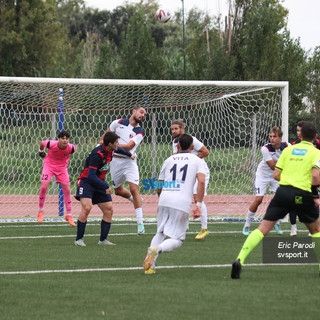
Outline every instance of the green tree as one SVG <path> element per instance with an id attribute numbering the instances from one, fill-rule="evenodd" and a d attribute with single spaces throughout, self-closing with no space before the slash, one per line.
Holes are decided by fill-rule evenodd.
<path id="1" fill-rule="evenodd" d="M 120 52 L 120 57 L 119 74 L 120 78 L 137 79 L 162 79 L 164 76 L 162 58 L 160 51 L 157 48 L 154 40 L 150 34 L 147 24 L 145 12 L 139 7 L 130 20 L 128 27 L 125 33 L 123 33 L 122 40 L 122 46 Z"/>
<path id="2" fill-rule="evenodd" d="M 68 42 L 65 36 L 65 32 L 58 19 L 56 12 L 56 2 L 53 0 L 44 1 L 38 0 L 19 0 L 17 1 L 1 1 L 0 6 L 0 74 L 11 76 L 58 76 L 57 71 L 62 72 L 59 68 L 62 59 L 61 58 L 68 48 Z"/>

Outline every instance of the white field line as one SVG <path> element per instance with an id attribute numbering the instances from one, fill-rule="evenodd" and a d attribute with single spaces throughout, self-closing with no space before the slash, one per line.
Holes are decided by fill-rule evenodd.
<path id="1" fill-rule="evenodd" d="M 143 267 L 123 267 L 121 268 L 99 268 L 77 269 L 73 269 L 51 270 L 40 270 L 18 271 L 4 271 L 0 272 L 0 275 L 11 275 L 32 274 L 40 274 L 59 273 L 63 273 L 86 272 L 99 272 L 122 271 L 130 271 L 143 270 Z M 160 269 L 179 269 L 192 268 L 196 269 L 205 268 L 230 268 L 232 264 L 218 264 L 214 265 L 184 265 L 162 266 L 157 266 L 157 270 Z M 256 263 L 252 264 L 244 264 L 243 267 L 254 267 L 277 266 L 293 266 L 314 265 L 318 265 L 315 263 L 306 264 L 308 263 L 300 264 L 295 264 L 291 263 L 285 264 L 276 264 L 272 263 L 266 264 L 259 263 L 259 264 Z"/>
<path id="2" fill-rule="evenodd" d="M 4 237 L 0 237 L 0 240 L 8 240 L 25 239 L 23 240 L 32 239 L 36 239 L 57 238 L 71 238 L 76 236 L 76 234 L 71 234 L 73 235 L 56 235 L 28 236 L 20 236 Z M 233 231 L 213 231 L 210 233 L 213 237 L 216 234 L 234 234 L 241 233 L 241 231 L 237 230 Z M 137 236 L 137 233 L 109 233 L 110 238 L 111 237 L 116 236 Z M 95 237 L 100 236 L 100 234 L 85 234 L 85 237 Z M 187 232 L 187 234 L 198 234 L 198 232 Z M 300 231 L 300 233 L 304 233 L 303 232 L 307 233 L 309 231 L 305 230 Z M 143 235 L 154 235 L 154 233 L 146 233 Z M 285 232 L 290 232 L 290 230 L 282 230 Z M 277 231 L 271 231 L 271 233 L 275 233 Z"/>

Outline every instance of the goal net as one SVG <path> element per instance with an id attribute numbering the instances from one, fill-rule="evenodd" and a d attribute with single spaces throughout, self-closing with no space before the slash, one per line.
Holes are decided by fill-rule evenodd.
<path id="1" fill-rule="evenodd" d="M 142 126 L 145 131 L 144 141 L 138 148 L 138 164 L 140 172 L 140 192 L 143 198 L 143 209 L 145 217 L 156 215 L 157 199 L 155 190 L 146 187 L 146 182 L 158 176 L 162 163 L 172 152 L 171 122 L 181 117 L 186 124 L 186 132 L 197 137 L 211 151 L 206 160 L 211 174 L 205 202 L 208 208 L 208 214 L 210 219 L 243 219 L 253 198 L 253 187 L 257 165 L 262 158 L 260 148 L 268 142 L 270 129 L 276 124 L 284 131 L 284 140 L 287 140 L 288 124 L 288 82 L 244 82 L 112 80 L 33 78 L 20 78 L 0 77 L 0 218 L 13 218 L 17 219 L 36 218 L 38 210 L 38 198 L 43 160 L 38 154 L 40 142 L 46 139 L 56 140 L 59 131 L 63 128 L 71 133 L 70 142 L 77 146 L 77 151 L 70 157 L 68 169 L 70 176 L 72 194 L 75 194 L 77 178 L 82 170 L 87 156 L 97 144 L 100 136 L 106 131 L 113 120 L 130 117 L 133 107 L 144 107 L 147 111 L 147 116 Z M 57 218 L 63 214 L 63 198 L 54 177 L 47 192 L 46 202 L 44 207 L 45 217 Z M 134 217 L 134 209 L 130 201 L 113 195 L 114 216 Z M 73 216 L 77 217 L 80 212 L 79 202 L 74 199 L 72 203 Z M 257 214 L 263 215 L 270 196 L 266 196 Z M 99 209 L 95 207 L 91 215 L 100 216 Z M 109 172 L 105 179 L 111 186 L 111 178 Z"/>

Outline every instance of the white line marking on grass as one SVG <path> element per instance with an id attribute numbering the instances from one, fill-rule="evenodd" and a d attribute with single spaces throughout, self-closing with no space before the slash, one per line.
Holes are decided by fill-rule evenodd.
<path id="1" fill-rule="evenodd" d="M 22 236 L 4 237 L 0 237 L 0 240 L 7 240 L 26 239 L 24 240 L 31 239 L 35 239 L 56 238 L 66 238 L 75 237 L 75 233 L 71 235 L 58 235 L 38 236 Z M 215 231 L 210 234 L 213 238 L 215 234 L 233 234 L 242 233 L 238 230 L 234 231 Z M 109 236 L 138 236 L 137 233 L 110 233 Z M 100 234 L 85 234 L 86 237 L 95 237 L 100 236 Z M 198 234 L 198 232 L 187 232 L 187 235 L 191 235 Z M 305 230 L 300 231 L 300 233 L 304 233 L 303 232 L 307 233 L 309 231 Z M 146 233 L 143 235 L 154 235 L 154 233 Z M 282 230 L 285 232 L 290 232 L 290 230 Z M 270 231 L 274 233 L 277 231 Z M 144 236 L 139 236 L 142 237 Z"/>
<path id="2" fill-rule="evenodd" d="M 143 270 L 143 267 L 123 267 L 121 268 L 98 268 L 76 269 L 49 270 L 41 270 L 19 271 L 0 271 L 0 275 L 10 275 L 31 274 L 40 274 L 59 273 L 63 273 L 86 272 L 99 272 L 122 271 L 130 271 Z M 181 269 L 192 268 L 196 269 L 203 268 L 227 268 L 231 267 L 231 264 L 217 264 L 215 265 L 184 265 L 162 266 L 157 266 L 156 270 L 161 269 Z M 253 267 L 276 266 L 294 266 L 313 265 L 317 265 L 317 263 L 299 263 L 295 264 L 291 263 L 283 264 L 270 263 L 266 264 L 258 263 L 251 264 L 244 264 L 243 267 Z"/>

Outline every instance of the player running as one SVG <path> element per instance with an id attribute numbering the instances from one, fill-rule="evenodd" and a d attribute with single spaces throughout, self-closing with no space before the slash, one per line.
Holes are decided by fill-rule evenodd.
<path id="1" fill-rule="evenodd" d="M 206 157 L 209 155 L 209 152 L 202 142 L 199 141 L 196 137 L 192 136 L 193 138 L 193 148 L 191 153 L 199 157 L 202 161 L 204 165 L 205 169 L 205 195 L 207 195 L 207 187 L 209 182 L 210 176 L 210 171 L 204 159 Z M 184 122 L 180 119 L 176 119 L 178 120 L 173 121 L 171 125 L 171 130 L 173 138 L 174 138 L 173 143 L 173 154 L 177 154 L 178 150 L 177 146 L 179 137 L 184 134 L 185 126 Z M 208 230 L 207 221 L 207 208 L 203 200 L 202 205 L 202 214 L 200 218 L 201 224 L 201 230 L 194 239 L 200 240 L 204 239 L 209 234 Z M 198 202 L 197 191 L 197 180 L 193 190 L 194 203 Z"/>
<path id="2" fill-rule="evenodd" d="M 263 199 L 267 191 L 268 185 L 271 192 L 275 192 L 278 187 L 278 181 L 273 178 L 273 171 L 280 156 L 283 150 L 290 144 L 286 142 L 281 142 L 283 133 L 278 127 L 274 126 L 271 130 L 269 137 L 270 137 L 270 142 L 262 147 L 261 150 L 263 158 L 259 164 L 256 172 L 255 189 L 256 196 L 250 206 L 246 215 L 246 221 L 242 231 L 243 235 L 250 235 L 250 226 L 254 218 L 255 214 Z M 274 225 L 275 229 L 278 234 L 283 234 L 280 225 L 280 220 Z"/>
<path id="3" fill-rule="evenodd" d="M 132 154 L 128 151 L 118 147 L 118 141 L 119 137 L 113 132 L 108 132 L 104 135 L 103 144 L 94 149 L 87 158 L 84 169 L 78 178 L 76 198 L 81 204 L 81 212 L 78 218 L 77 227 L 77 235 L 75 243 L 76 246 L 86 246 L 83 240 L 88 216 L 89 215 L 93 205 L 97 204 L 103 214 L 101 225 L 101 231 L 99 245 L 115 245 L 107 240 L 112 220 L 113 211 L 111 193 L 108 183 L 104 181 L 105 175 L 109 169 L 109 165 L 115 151 L 119 154 L 123 154 L 129 158 L 135 159 L 135 154 Z"/>
<path id="4" fill-rule="evenodd" d="M 110 165 L 110 171 L 115 193 L 115 194 L 123 197 L 133 202 L 135 210 L 138 227 L 138 234 L 144 234 L 145 230 L 143 220 L 142 200 L 139 193 L 139 172 L 136 158 L 134 162 L 127 156 L 115 152 L 113 160 Z M 128 119 L 123 118 L 113 121 L 107 131 L 115 132 L 119 137 L 119 146 L 132 153 L 136 153 L 137 148 L 143 140 L 145 134 L 140 125 L 144 121 L 146 114 L 146 109 L 140 107 L 133 110 L 130 118 Z M 128 182 L 130 191 L 123 186 L 124 182 Z M 99 141 L 100 145 L 102 143 L 104 135 L 103 134 Z"/>
<path id="5" fill-rule="evenodd" d="M 63 129 L 58 135 L 58 140 L 45 140 L 40 143 L 39 156 L 44 159 L 43 164 L 43 168 L 41 178 L 41 185 L 39 197 L 39 209 L 37 219 L 39 223 L 43 223 L 44 212 L 43 208 L 45 203 L 46 195 L 50 182 L 54 174 L 56 178 L 57 183 L 60 183 L 64 195 L 64 199 L 67 213 L 64 220 L 68 221 L 71 226 L 75 226 L 72 215 L 70 184 L 69 174 L 67 168 L 70 156 L 72 154 L 76 151 L 76 146 L 70 143 L 70 133 Z M 48 155 L 43 151 L 46 147 L 48 150 Z"/>
<path id="6" fill-rule="evenodd" d="M 146 274 L 155 274 L 155 263 L 160 253 L 170 252 L 182 245 L 186 237 L 186 232 L 189 225 L 189 216 L 192 200 L 194 184 L 198 179 L 198 184 L 197 191 L 198 201 L 195 208 L 192 213 L 194 218 L 201 216 L 202 201 L 204 196 L 205 182 L 205 170 L 204 162 L 195 155 L 191 154 L 193 138 L 187 134 L 182 134 L 179 138 L 178 146 L 179 154 L 173 155 L 166 159 L 162 166 L 159 178 L 159 184 L 163 182 L 163 188 L 159 187 L 158 194 L 160 194 L 157 215 L 157 233 L 153 238 L 146 257 L 143 263 L 143 266 Z"/>

